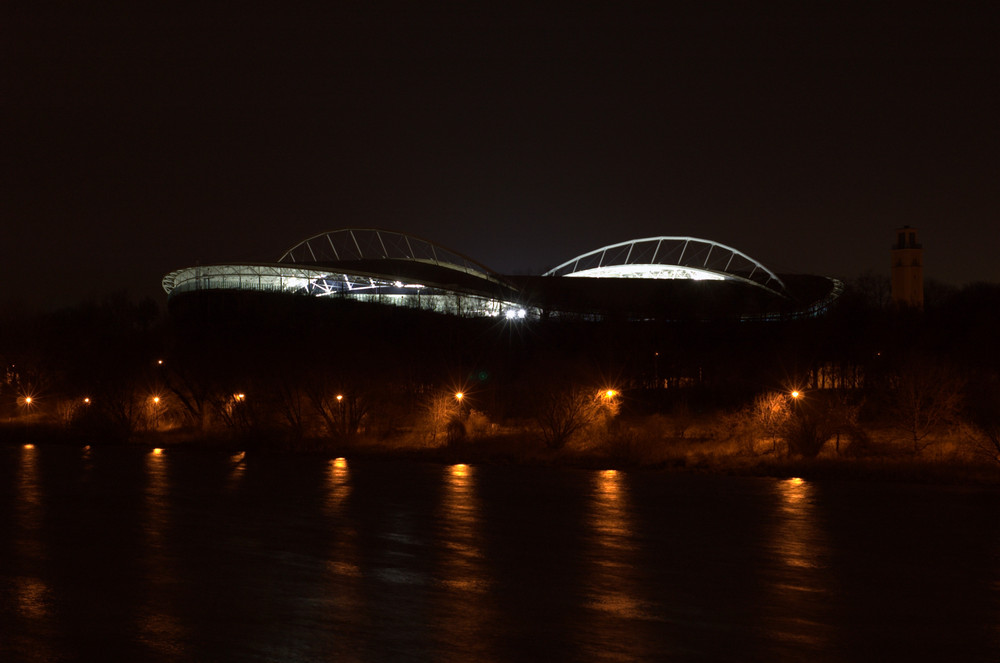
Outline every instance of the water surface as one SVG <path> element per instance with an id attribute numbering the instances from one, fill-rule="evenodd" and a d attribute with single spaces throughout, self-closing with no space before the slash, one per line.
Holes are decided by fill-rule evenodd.
<path id="1" fill-rule="evenodd" d="M 0 661 L 105 660 L 373 661 L 648 660 L 715 661 L 997 661 L 1000 656 L 1000 493 L 996 489 L 721 477 L 661 473 L 433 464 L 108 447 L 0 447 Z"/>

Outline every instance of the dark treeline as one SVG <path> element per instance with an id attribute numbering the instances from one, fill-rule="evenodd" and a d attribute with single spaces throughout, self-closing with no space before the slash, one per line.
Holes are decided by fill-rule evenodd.
<path id="1" fill-rule="evenodd" d="M 122 295 L 49 314 L 6 313 L 0 331 L 0 418 L 8 424 L 43 423 L 84 435 L 121 440 L 152 430 L 289 440 L 334 439 L 356 436 L 387 439 L 416 432 L 430 440 L 447 440 L 532 421 L 550 447 L 563 445 L 594 411 L 578 404 L 613 389 L 615 417 L 722 415 L 740 410 L 757 421 L 756 437 L 781 437 L 790 453 L 809 456 L 842 431 L 860 449 L 867 423 L 893 424 L 917 453 L 934 433 L 963 421 L 996 445 L 1000 421 L 1000 355 L 995 338 L 1000 286 L 980 283 L 959 289 L 929 284 L 925 311 L 897 310 L 889 303 L 884 279 L 867 276 L 854 281 L 834 307 L 822 317 L 778 322 L 632 320 L 551 318 L 542 321 L 458 318 L 399 307 L 264 294 L 201 293 L 176 297 L 169 313 L 150 300 L 135 302 Z M 781 432 L 772 429 L 765 401 L 780 394 L 786 416 Z M 791 404 L 785 396 L 796 388 L 810 397 Z"/>

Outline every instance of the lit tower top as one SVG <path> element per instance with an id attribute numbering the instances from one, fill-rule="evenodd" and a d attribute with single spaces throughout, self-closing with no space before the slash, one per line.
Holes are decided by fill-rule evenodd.
<path id="1" fill-rule="evenodd" d="M 922 245 L 917 242 L 917 230 L 909 226 L 904 226 L 896 231 L 896 240 L 891 250 L 891 279 L 892 299 L 894 304 L 899 307 L 923 308 L 923 254 Z"/>

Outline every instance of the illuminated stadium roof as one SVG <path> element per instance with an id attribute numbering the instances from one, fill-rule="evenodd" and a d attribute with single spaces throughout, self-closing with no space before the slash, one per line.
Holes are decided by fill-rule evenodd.
<path id="1" fill-rule="evenodd" d="M 662 236 L 638 239 L 602 247 L 569 260 L 540 276 L 502 276 L 473 259 L 429 241 L 398 232 L 368 228 L 335 230 L 316 234 L 292 246 L 273 263 L 216 264 L 176 269 L 161 280 L 171 301 L 181 293 L 211 291 L 266 292 L 342 299 L 420 309 L 453 315 L 517 318 L 567 314 L 599 319 L 613 311 L 637 320 L 665 316 L 767 318 L 816 314 L 840 294 L 835 283 L 822 277 L 795 277 L 794 296 L 780 277 L 746 254 L 717 242 L 691 237 Z M 803 298 L 802 278 L 820 279 L 824 284 L 812 284 L 810 293 Z M 562 279 L 552 277 L 588 277 L 598 282 L 587 285 L 579 278 Z M 718 287 L 694 283 L 720 281 Z"/>
<path id="2" fill-rule="evenodd" d="M 659 236 L 628 241 L 606 246 L 578 256 L 546 272 L 545 276 L 559 276 L 605 278 L 671 279 L 698 280 L 735 280 L 762 287 L 776 294 L 786 295 L 786 288 L 780 278 L 758 261 L 735 249 L 716 242 L 692 237 Z"/>
<path id="3" fill-rule="evenodd" d="M 454 270 L 492 280 L 496 280 L 495 274 L 490 269 L 467 257 L 426 240 L 397 232 L 375 229 L 341 229 L 317 234 L 300 242 L 288 250 L 278 259 L 278 263 L 290 263 L 314 265 L 376 260 L 394 260 L 411 261 Z"/>
<path id="4" fill-rule="evenodd" d="M 318 297 L 343 296 L 358 301 L 399 305 L 458 315 L 524 317 L 525 313 L 515 302 L 516 289 L 493 271 L 472 259 L 423 239 L 396 232 L 376 229 L 342 229 L 318 234 L 300 242 L 282 254 L 277 263 L 237 264 L 219 264 L 186 268 L 174 271 L 162 278 L 163 287 L 170 297 L 184 292 L 229 290 L 294 294 Z"/>

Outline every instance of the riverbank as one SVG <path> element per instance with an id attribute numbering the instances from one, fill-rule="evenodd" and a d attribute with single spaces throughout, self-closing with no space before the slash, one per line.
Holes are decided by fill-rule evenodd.
<path id="1" fill-rule="evenodd" d="M 526 431 L 511 431 L 450 443 L 410 436 L 379 440 L 363 436 L 335 439 L 323 438 L 283 439 L 278 436 L 242 436 L 227 434 L 209 434 L 180 430 L 143 432 L 127 440 L 83 435 L 59 426 L 0 424 L 0 445 L 124 446 L 180 452 L 248 453 L 257 456 L 280 455 L 313 455 L 326 458 L 374 459 L 453 464 L 491 464 L 694 473 L 761 477 L 905 482 L 958 485 L 1000 485 L 1000 464 L 969 440 L 956 436 L 938 440 L 921 454 L 907 453 L 900 445 L 876 444 L 865 453 L 828 444 L 816 458 L 792 458 L 770 443 L 753 445 L 731 439 L 711 437 L 665 437 L 653 440 L 630 435 L 606 436 L 593 442 L 580 442 L 557 449 L 547 448 L 540 438 Z"/>

